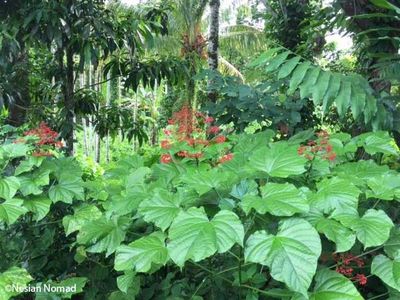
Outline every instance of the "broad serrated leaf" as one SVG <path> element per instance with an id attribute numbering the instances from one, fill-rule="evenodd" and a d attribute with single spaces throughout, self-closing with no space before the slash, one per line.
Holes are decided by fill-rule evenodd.
<path id="1" fill-rule="evenodd" d="M 1 147 L 0 150 L 5 157 L 11 159 L 26 156 L 27 152 L 32 148 L 29 145 L 21 143 L 14 143 L 12 144 L 8 144 Z"/>
<path id="2" fill-rule="evenodd" d="M 400 229 L 397 227 L 395 227 L 391 230 L 390 237 L 385 243 L 384 246 L 384 250 L 387 255 L 392 258 L 400 258 Z"/>
<path id="3" fill-rule="evenodd" d="M 318 258 L 321 253 L 321 243 L 318 232 L 305 220 L 296 218 L 281 221 L 277 235 L 272 235 L 262 231 L 256 232 L 249 237 L 246 243 L 245 252 L 245 261 L 263 264 L 269 267 L 271 275 L 275 280 L 283 282 L 293 291 L 298 292 L 307 297 L 307 291 L 310 285 L 316 270 Z"/>
<path id="4" fill-rule="evenodd" d="M 273 177 L 278 177 L 285 178 L 294 175 L 299 175 L 305 172 L 305 165 L 306 161 L 303 157 L 298 155 L 297 150 L 297 146 L 291 146 L 286 143 L 278 143 L 273 145 L 269 148 L 265 147 L 260 149 L 253 154 L 250 158 L 251 167 L 256 170 L 264 172 Z"/>
<path id="5" fill-rule="evenodd" d="M 345 212 L 336 215 L 333 217 L 342 223 L 342 224 L 356 232 L 357 239 L 365 246 L 365 248 L 373 246 L 379 246 L 385 243 L 389 239 L 390 232 L 394 225 L 390 218 L 389 218 L 385 212 L 381 210 L 369 209 L 365 213 L 361 219 L 356 212 L 356 214 Z"/>
<path id="6" fill-rule="evenodd" d="M 153 265 L 160 266 L 165 265 L 169 258 L 167 249 L 165 245 L 165 237 L 163 233 L 159 232 L 155 232 L 148 236 L 143 237 L 127 245 L 122 245 L 118 247 L 116 251 L 114 267 L 116 271 L 134 270 L 137 272 L 147 272 L 151 270 Z"/>
<path id="7" fill-rule="evenodd" d="M 6 201 L 0 204 L 0 220 L 8 224 L 13 224 L 19 217 L 27 212 L 27 210 L 23 205 L 23 200 L 15 198 L 7 200 Z"/>
<path id="8" fill-rule="evenodd" d="M 261 188 L 262 198 L 254 196 L 250 197 L 245 197 L 242 203 L 242 205 L 247 212 L 253 207 L 258 213 L 263 214 L 267 212 L 276 216 L 291 216 L 297 213 L 303 213 L 309 211 L 309 207 L 305 195 L 292 184 L 287 184 L 269 183 Z"/>
<path id="9" fill-rule="evenodd" d="M 356 212 L 358 205 L 358 197 L 360 193 L 359 189 L 351 183 L 346 180 L 336 177 L 331 178 L 326 178 L 317 184 L 317 192 L 310 197 L 310 206 L 317 209 L 322 211 L 327 214 L 333 213 L 334 215 L 340 213 L 344 211 L 348 212 L 349 211 Z"/>
<path id="10" fill-rule="evenodd" d="M 282 79 L 290 75 L 294 69 L 298 64 L 301 58 L 299 56 L 295 56 L 282 65 L 278 73 L 278 79 Z"/>
<path id="11" fill-rule="evenodd" d="M 257 183 L 253 180 L 242 180 L 241 182 L 235 185 L 232 189 L 230 193 L 231 196 L 236 198 L 242 200 L 244 196 L 249 195 L 256 195 L 258 192 L 258 187 Z"/>
<path id="12" fill-rule="evenodd" d="M 0 299 L 5 300 L 11 299 L 12 297 L 16 296 L 20 293 L 9 288 L 16 285 L 22 288 L 22 289 L 26 287 L 29 282 L 33 279 L 25 269 L 19 268 L 15 266 L 0 274 Z"/>
<path id="13" fill-rule="evenodd" d="M 140 290 L 140 278 L 136 276 L 135 272 L 131 271 L 127 271 L 129 272 L 125 272 L 125 274 L 117 277 L 117 285 L 120 290 L 125 294 L 131 298 L 137 296 Z"/>
<path id="14" fill-rule="evenodd" d="M 143 217 L 145 221 L 154 223 L 160 228 L 164 231 L 169 227 L 172 222 L 181 210 L 180 205 L 179 207 L 181 198 L 177 195 L 170 192 L 166 190 L 156 190 L 153 196 L 149 199 L 142 202 L 139 207 L 138 211 Z"/>
<path id="15" fill-rule="evenodd" d="M 24 199 L 23 204 L 24 207 L 31 212 L 34 213 L 34 219 L 38 221 L 39 221 L 45 217 L 49 212 L 52 201 L 47 197 L 43 195 L 37 195 L 39 196 L 34 196 L 27 198 L 29 199 Z"/>
<path id="16" fill-rule="evenodd" d="M 189 170 L 187 174 L 182 178 L 182 181 L 195 189 L 200 195 L 202 195 L 214 189 L 218 189 L 218 188 L 224 180 L 224 174 L 220 172 L 217 168 L 209 170 L 200 169 L 202 170 Z"/>
<path id="17" fill-rule="evenodd" d="M 314 211 L 306 215 L 306 219 L 317 229 L 317 231 L 325 235 L 328 239 L 336 244 L 336 252 L 344 252 L 350 250 L 355 243 L 356 238 L 356 234 L 354 232 L 337 221 L 326 217 L 322 213 Z"/>
<path id="18" fill-rule="evenodd" d="M 337 272 L 326 269 L 321 269 L 323 270 L 318 271 L 315 277 L 316 284 L 313 291 L 310 296 L 309 300 L 362 300 L 364 299 L 350 280 Z"/>
<path id="19" fill-rule="evenodd" d="M 396 172 L 388 172 L 386 174 L 367 179 L 367 183 L 371 191 L 367 191 L 367 197 L 371 197 L 375 198 L 389 201 L 394 199 L 396 194 L 400 191 L 400 175 Z"/>
<path id="20" fill-rule="evenodd" d="M 64 175 L 57 184 L 53 185 L 49 190 L 49 196 L 51 200 L 55 203 L 60 201 L 61 202 L 72 204 L 74 199 L 79 200 L 84 200 L 84 190 L 82 186 L 82 181 L 80 177 L 68 176 Z"/>
<path id="21" fill-rule="evenodd" d="M 392 155 L 399 155 L 399 153 L 392 138 L 391 138 L 387 132 L 380 131 L 378 132 L 372 132 L 363 134 L 356 137 L 357 144 L 364 147 L 365 151 L 369 154 L 373 155 L 377 153 L 380 153 Z"/>
<path id="22" fill-rule="evenodd" d="M 20 187 L 20 182 L 17 177 L 9 176 L 11 177 L 5 177 L 0 179 L 0 198 L 2 198 L 6 200 L 13 198 L 17 191 Z"/>
<path id="23" fill-rule="evenodd" d="M 45 169 L 39 169 L 28 175 L 18 177 L 18 181 L 19 180 L 21 185 L 20 188 L 21 193 L 25 196 L 33 194 L 34 195 L 38 195 L 42 193 L 43 192 L 42 187 L 48 185 L 49 183 L 49 179 L 50 171 Z"/>
<path id="24" fill-rule="evenodd" d="M 223 210 L 216 214 L 210 222 L 203 208 L 191 208 L 186 212 L 182 211 L 173 222 L 169 230 L 169 237 L 170 241 L 167 247 L 171 258 L 178 266 L 182 267 L 187 260 L 199 261 L 212 255 L 217 252 L 223 253 L 230 249 L 236 243 L 242 245 L 244 234 L 244 229 L 237 215 L 232 212 Z"/>
<path id="25" fill-rule="evenodd" d="M 39 167 L 42 163 L 44 159 L 44 157 L 40 157 L 30 156 L 29 157 L 21 162 L 18 166 L 15 171 L 15 176 L 19 175 L 23 173 L 31 171 L 34 167 Z"/>
<path id="26" fill-rule="evenodd" d="M 400 262 L 399 260 L 392 260 L 387 257 L 383 255 L 379 255 L 374 257 L 371 266 L 371 274 L 373 274 L 380 278 L 383 282 L 392 288 L 400 292 L 400 282 L 394 278 L 400 278 L 399 273 L 400 269 L 394 266 Z"/>
<path id="27" fill-rule="evenodd" d="M 394 225 L 392 221 L 383 210 L 368 209 L 363 216 L 357 220 L 355 219 L 350 226 L 356 233 L 358 240 L 366 247 L 379 246 L 385 243 L 389 239 L 390 232 Z"/>
<path id="28" fill-rule="evenodd" d="M 96 206 L 84 204 L 74 208 L 74 215 L 68 215 L 64 217 L 62 221 L 64 228 L 66 236 L 67 236 L 76 231 L 79 231 L 84 224 L 97 219 L 103 216 L 101 212 Z"/>
<path id="29" fill-rule="evenodd" d="M 107 219 L 106 217 L 101 217 L 101 218 L 85 223 L 81 228 L 77 236 L 77 241 L 79 244 L 92 245 L 87 248 L 87 252 L 97 253 L 106 252 L 106 258 L 113 253 L 125 238 L 126 230 L 129 225 L 131 220 L 126 217 L 115 217 L 111 219 Z"/>

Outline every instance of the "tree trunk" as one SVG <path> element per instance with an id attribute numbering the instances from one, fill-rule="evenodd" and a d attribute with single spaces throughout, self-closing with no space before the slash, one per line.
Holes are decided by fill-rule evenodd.
<path id="1" fill-rule="evenodd" d="M 218 68 L 218 59 L 219 37 L 219 18 L 220 0 L 210 0 L 210 27 L 208 43 L 208 64 L 210 69 L 216 71 Z M 217 96 L 216 92 L 209 92 L 208 95 L 210 101 L 215 102 L 217 101 Z"/>
<path id="2" fill-rule="evenodd" d="M 219 16 L 220 0 L 210 0 L 210 27 L 208 43 L 208 60 L 209 68 L 213 70 L 218 70 L 218 58 L 219 36 Z"/>
<path id="3" fill-rule="evenodd" d="M 66 57 L 67 61 L 66 70 L 66 77 L 64 93 L 64 106 L 66 111 L 65 120 L 65 136 L 67 151 L 68 155 L 73 155 L 74 151 L 74 109 L 75 105 L 74 100 L 74 70 L 73 53 L 72 49 L 68 47 L 66 51 Z"/>
<path id="4" fill-rule="evenodd" d="M 6 122 L 10 125 L 16 127 L 22 126 L 26 119 L 26 115 L 30 104 L 29 83 L 29 58 L 27 50 L 24 46 L 23 42 L 21 42 L 22 48 L 20 52 L 18 57 L 15 62 L 16 76 L 15 76 L 19 83 L 19 87 L 18 91 L 16 91 L 14 99 L 9 105 L 9 115 Z"/>

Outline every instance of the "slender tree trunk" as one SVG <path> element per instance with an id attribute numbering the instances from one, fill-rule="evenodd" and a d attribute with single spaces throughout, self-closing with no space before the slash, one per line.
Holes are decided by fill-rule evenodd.
<path id="1" fill-rule="evenodd" d="M 15 127 L 21 126 L 25 122 L 26 118 L 27 111 L 30 105 L 29 82 L 29 58 L 27 49 L 24 47 L 24 43 L 22 41 L 21 44 L 22 48 L 16 61 L 14 65 L 16 70 L 16 76 L 15 76 L 19 83 L 19 88 L 13 101 L 9 105 L 9 115 L 7 121 L 7 123 Z"/>
<path id="2" fill-rule="evenodd" d="M 218 59 L 219 37 L 219 16 L 220 0 L 210 0 L 210 27 L 208 43 L 208 65 L 211 70 L 218 70 Z M 216 102 L 217 98 L 217 94 L 214 92 L 209 92 L 208 96 L 211 102 Z"/>
<path id="3" fill-rule="evenodd" d="M 74 151 L 74 116 L 75 118 L 74 109 L 75 105 L 74 98 L 74 70 L 73 53 L 72 49 L 68 47 L 66 51 L 66 57 L 67 61 L 66 68 L 66 78 L 64 94 L 64 105 L 66 110 L 65 123 L 66 128 L 65 133 L 65 137 L 68 155 L 73 155 Z"/>

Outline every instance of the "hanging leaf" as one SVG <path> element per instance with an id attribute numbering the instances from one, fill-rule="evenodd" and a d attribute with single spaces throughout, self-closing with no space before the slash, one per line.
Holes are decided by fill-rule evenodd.
<path id="1" fill-rule="evenodd" d="M 301 58 L 298 56 L 296 56 L 292 58 L 285 63 L 283 65 L 280 69 L 278 75 L 278 79 L 282 79 L 290 75 L 291 73 L 298 64 Z"/>
<path id="2" fill-rule="evenodd" d="M 289 95 L 293 94 L 298 87 L 302 82 L 304 78 L 305 78 L 308 71 L 311 67 L 311 63 L 307 61 L 298 65 L 293 73 L 292 77 L 290 81 L 288 92 Z"/>

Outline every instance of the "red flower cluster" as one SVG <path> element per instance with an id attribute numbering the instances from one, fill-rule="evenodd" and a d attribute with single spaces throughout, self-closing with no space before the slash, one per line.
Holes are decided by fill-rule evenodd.
<path id="1" fill-rule="evenodd" d="M 165 139 L 161 141 L 160 145 L 162 149 L 169 151 L 170 155 L 175 155 L 182 158 L 196 159 L 197 160 L 204 157 L 208 147 L 212 145 L 225 143 L 227 140 L 225 136 L 220 134 L 221 128 L 217 126 L 213 125 L 214 118 L 193 110 L 187 106 L 183 106 L 181 110 L 175 113 L 172 118 L 168 121 L 169 126 L 165 129 L 163 131 L 165 135 Z M 221 163 L 230 160 L 228 155 L 228 160 L 226 157 L 226 152 L 217 160 Z M 162 157 L 161 160 L 162 163 L 169 163 L 173 160 L 169 160 Z M 175 149 L 177 145 L 181 149 Z"/>
<path id="2" fill-rule="evenodd" d="M 364 260 L 359 257 L 355 256 L 350 253 L 340 254 L 336 254 L 336 252 L 333 256 L 333 257 L 336 262 L 337 266 L 336 267 L 336 272 L 340 273 L 361 285 L 365 285 L 367 282 L 367 278 L 364 274 L 358 273 L 353 276 L 354 270 L 355 267 L 362 268 L 365 264 Z"/>
<path id="3" fill-rule="evenodd" d="M 38 140 L 34 142 L 36 148 L 32 155 L 36 157 L 46 156 L 46 157 L 54 155 L 49 151 L 53 147 L 58 148 L 62 148 L 64 144 L 60 141 L 57 141 L 58 133 L 52 130 L 45 122 L 41 122 L 38 128 L 32 129 L 24 132 L 24 136 L 32 136 L 37 138 Z M 14 143 L 25 143 L 27 142 L 25 138 L 19 138 L 14 141 Z"/>
<path id="4" fill-rule="evenodd" d="M 333 148 L 331 144 L 329 144 L 329 134 L 325 131 L 321 131 L 317 133 L 317 141 L 311 140 L 305 145 L 300 146 L 297 151 L 299 156 L 304 156 L 306 159 L 311 160 L 315 159 L 317 156 L 323 159 L 331 161 L 335 160 L 336 156 L 336 152 L 333 152 Z"/>
<path id="5" fill-rule="evenodd" d="M 27 136 L 35 136 L 39 138 L 39 141 L 35 142 L 37 146 L 49 145 L 54 146 L 58 148 L 62 147 L 62 142 L 56 140 L 58 136 L 58 133 L 52 130 L 45 122 L 41 122 L 38 128 L 33 129 L 25 132 L 24 135 Z"/>

